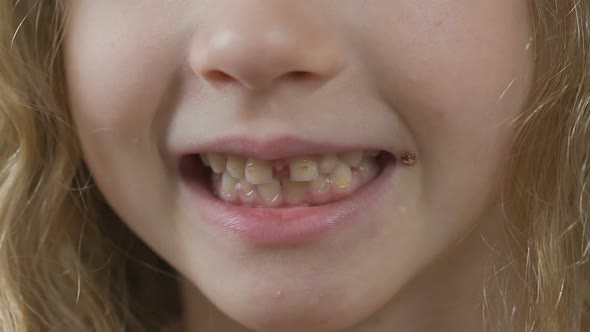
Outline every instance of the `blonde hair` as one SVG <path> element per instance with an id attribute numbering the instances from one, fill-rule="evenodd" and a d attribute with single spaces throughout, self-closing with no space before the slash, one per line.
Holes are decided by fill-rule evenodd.
<path id="1" fill-rule="evenodd" d="M 590 2 L 573 0 L 562 1 L 537 0 L 531 2 L 533 21 L 536 76 L 528 107 L 515 122 L 518 126 L 516 139 L 513 145 L 509 169 L 503 188 L 504 213 L 507 219 L 506 232 L 511 245 L 509 267 L 504 274 L 515 272 L 516 277 L 503 279 L 495 314 L 501 326 L 499 331 L 579 331 L 583 328 L 590 328 L 587 309 L 590 297 L 589 287 L 590 229 L 587 229 L 590 216 L 590 134 Z"/>
<path id="2" fill-rule="evenodd" d="M 0 197 L 0 330 L 18 332 L 47 330 L 74 331 L 152 331 L 180 314 L 175 272 L 150 250 L 117 218 L 94 185 L 84 164 L 68 110 L 61 43 L 68 10 L 60 0 L 0 1 Z M 531 46 L 534 50 L 536 70 L 534 89 L 528 107 L 515 122 L 517 133 L 503 190 L 504 212 L 508 221 L 506 233 L 512 245 L 510 265 L 494 275 L 499 291 L 496 297 L 487 299 L 486 320 L 494 331 L 576 331 L 587 316 L 590 239 L 587 228 L 589 195 L 590 111 L 590 2 L 576 0 L 531 0 L 534 34 Z M 509 279 L 507 270 L 514 271 L 517 277 Z"/>

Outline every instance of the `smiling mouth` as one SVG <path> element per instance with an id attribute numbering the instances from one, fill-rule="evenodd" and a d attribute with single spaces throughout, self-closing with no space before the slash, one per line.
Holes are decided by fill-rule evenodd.
<path id="1" fill-rule="evenodd" d="M 351 195 L 377 178 L 388 165 L 395 163 L 395 158 L 391 153 L 377 150 L 357 150 L 336 153 L 316 154 L 268 160 L 232 154 L 218 153 L 187 154 L 181 158 L 181 171 L 184 177 L 192 182 L 198 182 L 209 190 L 216 198 L 229 204 L 244 207 L 266 207 L 273 208 L 305 206 L 319 206 L 337 202 Z"/>

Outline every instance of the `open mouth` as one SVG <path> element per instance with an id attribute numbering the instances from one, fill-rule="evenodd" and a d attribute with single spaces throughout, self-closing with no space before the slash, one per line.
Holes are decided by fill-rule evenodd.
<path id="1" fill-rule="evenodd" d="M 206 188 L 218 199 L 237 206 L 256 208 L 274 208 L 304 206 L 320 206 L 336 202 L 351 195 L 378 177 L 387 166 L 395 161 L 395 157 L 388 152 L 375 150 L 358 150 L 340 153 L 311 155 L 271 160 L 264 160 L 229 154 L 213 153 L 184 155 L 181 161 L 181 172 L 183 177 Z"/>
<path id="2" fill-rule="evenodd" d="M 366 221 L 373 220 L 369 215 L 385 202 L 385 191 L 392 185 L 397 163 L 397 157 L 392 152 L 377 150 L 345 150 L 318 145 L 296 139 L 283 139 L 272 141 L 261 141 L 231 138 L 225 141 L 216 141 L 215 145 L 190 147 L 190 151 L 206 151 L 201 153 L 185 152 L 179 155 L 179 174 L 196 216 L 235 239 L 258 246 L 282 245 L 308 242 L 348 225 L 366 225 Z M 312 154 L 300 153 L 311 150 L 316 152 Z"/>

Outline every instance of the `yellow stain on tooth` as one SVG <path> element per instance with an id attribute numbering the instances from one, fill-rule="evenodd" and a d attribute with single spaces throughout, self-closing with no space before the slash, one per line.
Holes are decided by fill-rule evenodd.
<path id="1" fill-rule="evenodd" d="M 307 181 L 311 181 L 317 177 L 319 172 L 317 163 L 311 159 L 306 157 L 292 159 L 289 164 L 290 170 L 290 180 L 295 181 L 300 181 L 302 182 Z"/>
<path id="2" fill-rule="evenodd" d="M 267 161 L 254 159 L 248 159 L 245 166 L 245 177 L 248 182 L 252 184 L 263 184 L 270 183 L 273 179 L 273 171 L 271 163 Z"/>
<path id="3" fill-rule="evenodd" d="M 345 163 L 339 163 L 335 170 L 331 173 L 331 178 L 336 186 L 343 188 L 344 187 L 348 186 L 352 181 L 352 173 L 351 169 L 349 165 Z"/>

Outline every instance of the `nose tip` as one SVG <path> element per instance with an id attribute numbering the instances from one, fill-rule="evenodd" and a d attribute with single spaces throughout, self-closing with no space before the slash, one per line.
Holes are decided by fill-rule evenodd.
<path id="1" fill-rule="evenodd" d="M 204 33 L 194 45 L 190 61 L 192 69 L 197 75 L 213 85 L 237 83 L 250 90 L 267 89 L 279 81 L 287 79 L 304 80 L 312 79 L 325 81 L 336 75 L 344 66 L 344 61 L 333 40 L 320 32 L 310 30 L 304 22 L 295 22 L 292 17 L 288 20 L 272 19 L 271 14 L 264 15 L 260 15 L 249 19 L 231 17 L 223 19 L 209 34 Z M 245 21 L 257 23 L 238 24 Z"/>

